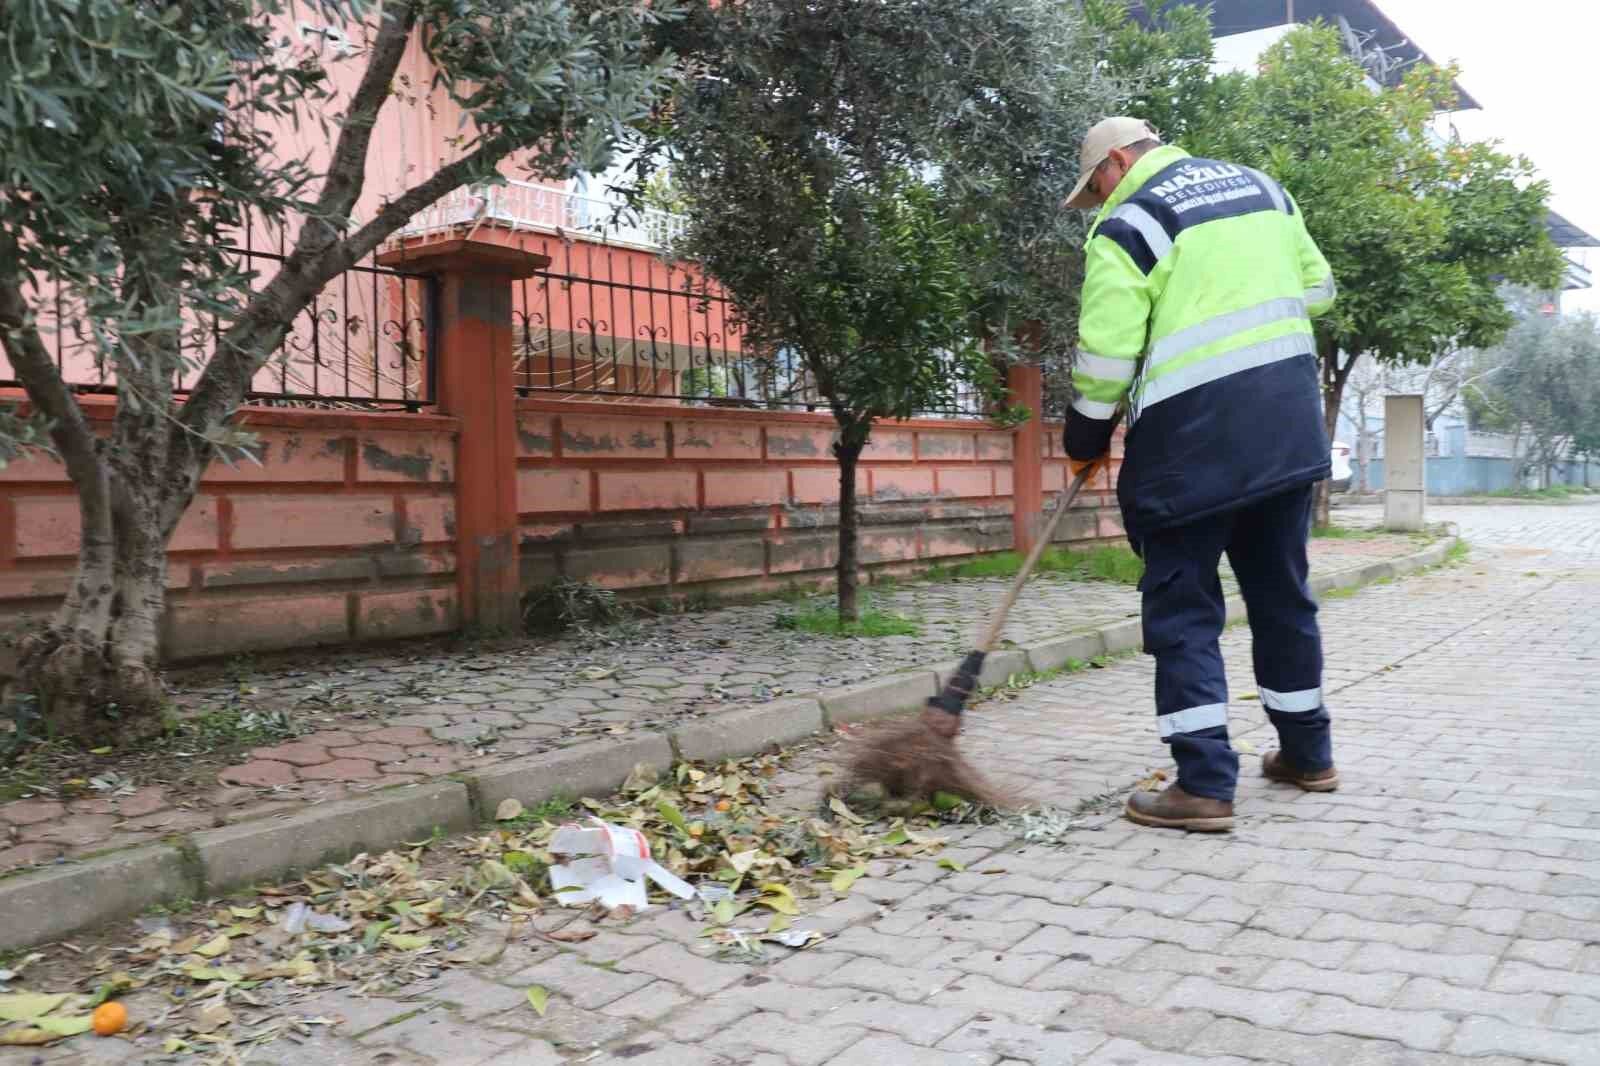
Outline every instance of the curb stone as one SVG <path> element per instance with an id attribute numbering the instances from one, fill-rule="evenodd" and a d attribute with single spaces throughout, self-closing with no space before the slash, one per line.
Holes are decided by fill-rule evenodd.
<path id="1" fill-rule="evenodd" d="M 1106 655 L 1115 655 L 1139 649 L 1142 645 L 1142 623 L 1140 619 L 1131 619 L 1099 629 Z"/>
<path id="2" fill-rule="evenodd" d="M 275 879 L 288 872 L 303 872 L 331 862 L 343 861 L 364 850 L 378 850 L 403 841 L 423 839 L 439 830 L 463 832 L 474 825 L 467 787 L 457 781 L 441 780 L 319 806 L 306 813 L 264 822 L 244 822 L 222 828 L 195 832 L 191 837 L 207 892 L 215 892 Z"/>
<path id="3" fill-rule="evenodd" d="M 643 764 L 665 771 L 672 763 L 672 749 L 666 733 L 656 733 L 615 742 L 592 741 L 546 753 L 511 759 L 468 775 L 465 780 L 472 793 L 478 821 L 490 820 L 502 801 L 514 797 L 530 808 L 562 795 L 576 797 L 608 794 L 624 781 L 637 765 Z"/>
<path id="4" fill-rule="evenodd" d="M 844 687 L 822 694 L 821 702 L 825 715 L 825 725 L 831 728 L 844 724 L 866 721 L 921 707 L 926 700 L 937 694 L 937 674 L 932 668 L 913 672 L 905 672 L 868 682 Z"/>
<path id="5" fill-rule="evenodd" d="M 165 844 L 146 845 L 68 865 L 26 872 L 0 883 L 0 951 L 26 947 L 66 936 L 88 926 L 111 919 L 131 916 L 159 901 L 201 896 L 203 883 L 192 863 L 179 848 Z"/>
<path id="6" fill-rule="evenodd" d="M 1072 661 L 1087 662 L 1105 653 L 1105 644 L 1100 631 L 1096 630 L 1072 636 L 1052 639 L 1027 645 L 1024 648 L 1031 669 L 1040 674 L 1063 667 Z"/>
<path id="7" fill-rule="evenodd" d="M 751 754 L 844 725 L 918 709 L 956 665 L 947 663 L 824 692 L 741 708 L 683 725 L 674 732 L 583 743 L 552 752 L 509 760 L 473 773 L 325 805 L 287 819 L 266 819 L 182 836 L 163 844 L 146 844 L 84 860 L 0 878 L 0 951 L 35 946 L 102 922 L 127 917 L 158 903 L 280 877 L 365 850 L 384 848 L 430 835 L 434 829 L 463 832 L 491 816 L 502 800 L 515 797 L 530 807 L 560 795 L 598 795 L 611 792 L 641 763 L 665 770 L 675 757 L 708 760 Z M 984 684 L 998 684 L 1026 668 L 1038 672 L 1140 647 L 1140 620 L 1134 619 L 997 652 L 984 671 Z M 1413 555 L 1311 578 L 1315 595 L 1414 573 L 1445 562 L 1459 538 L 1451 536 Z M 1242 599 L 1228 598 L 1228 620 L 1244 618 Z"/>
<path id="8" fill-rule="evenodd" d="M 1018 647 L 991 651 L 986 657 L 978 678 L 979 688 L 990 688 L 1005 684 L 1014 675 L 1032 669 L 1026 649 Z M 958 671 L 962 660 L 951 660 L 934 668 L 935 680 L 935 694 L 942 689 Z"/>
<path id="9" fill-rule="evenodd" d="M 746 755 L 776 745 L 788 744 L 822 731 L 826 727 L 822 705 L 817 699 L 787 699 L 766 704 L 735 710 L 708 719 L 693 722 L 676 730 L 672 736 L 678 757 L 685 760 L 715 762 L 731 756 Z"/>

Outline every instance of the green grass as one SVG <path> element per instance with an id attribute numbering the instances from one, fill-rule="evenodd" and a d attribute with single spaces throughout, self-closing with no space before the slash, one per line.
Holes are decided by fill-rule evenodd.
<path id="1" fill-rule="evenodd" d="M 1332 525 L 1313 527 L 1312 537 L 1322 539 L 1363 540 L 1375 538 L 1382 531 L 1369 529 L 1361 529 Z"/>
<path id="2" fill-rule="evenodd" d="M 569 814 L 576 803 L 576 798 L 569 793 L 558 793 L 549 799 L 525 810 L 515 818 L 491 822 L 495 827 L 514 831 L 536 827 L 546 821 L 557 822 Z"/>
<path id="3" fill-rule="evenodd" d="M 0 780 L 0 802 L 15 800 L 31 794 L 35 788 L 46 780 L 45 776 L 36 770 L 8 767 L 4 780 Z"/>
<path id="4" fill-rule="evenodd" d="M 920 635 L 922 627 L 915 621 L 903 616 L 878 610 L 865 603 L 861 605 L 859 621 L 847 623 L 841 621 L 836 604 L 830 601 L 779 613 L 776 624 L 781 628 L 814 635 L 875 637 Z"/>
<path id="5" fill-rule="evenodd" d="M 1600 489 L 1586 488 L 1582 486 L 1553 485 L 1545 488 L 1535 489 L 1508 489 L 1479 493 L 1474 493 L 1470 495 L 1494 498 L 1537 500 L 1564 500 L 1575 497 L 1581 497 L 1600 493 Z"/>
<path id="6" fill-rule="evenodd" d="M 1056 573 L 1080 580 L 1097 580 L 1129 585 L 1136 584 L 1143 573 L 1143 561 L 1125 546 L 1107 546 L 1080 552 L 1056 548 L 1046 549 L 1035 568 L 1037 573 Z M 1008 551 L 982 556 L 955 567 L 937 568 L 928 575 L 935 579 L 970 578 L 1006 578 L 1016 576 L 1024 559 L 1020 553 Z"/>
<path id="7" fill-rule="evenodd" d="M 197 744 L 205 749 L 229 748 L 245 745 L 266 745 L 292 739 L 306 730 L 280 710 L 256 709 L 244 706 L 230 705 L 217 708 L 190 719 L 178 721 L 169 732 L 169 741 Z"/>

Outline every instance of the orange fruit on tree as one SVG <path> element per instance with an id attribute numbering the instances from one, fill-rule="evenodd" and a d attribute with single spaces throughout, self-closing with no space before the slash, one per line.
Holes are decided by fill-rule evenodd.
<path id="1" fill-rule="evenodd" d="M 124 1030 L 128 1021 L 126 1008 L 119 1002 L 105 1002 L 95 1009 L 91 1016 L 91 1024 L 94 1032 L 101 1036 L 109 1036 Z"/>

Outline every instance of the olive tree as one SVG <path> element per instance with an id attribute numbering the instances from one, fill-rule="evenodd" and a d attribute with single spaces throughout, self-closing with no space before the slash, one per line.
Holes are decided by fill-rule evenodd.
<path id="1" fill-rule="evenodd" d="M 233 426 L 251 383 L 298 316 L 328 282 L 369 254 L 423 209 L 460 185 L 494 178 L 507 160 L 542 177 L 604 168 L 627 129 L 649 118 L 674 78 L 674 58 L 660 49 L 655 29 L 677 13 L 672 0 L 383 0 L 14 0 L 0 23 L 0 53 L 7 57 L 0 102 L 0 341 L 27 393 L 30 432 L 46 434 L 75 487 L 83 526 L 76 575 L 54 620 L 22 641 L 19 689 L 34 694 L 54 729 L 93 741 L 136 738 L 159 729 L 158 624 L 163 613 L 167 543 L 218 451 L 249 445 Z M 436 73 L 424 103 L 450 103 L 464 115 L 452 158 L 411 182 L 368 217 L 357 219 L 377 120 L 384 109 L 406 106 L 399 65 L 411 47 L 421 48 Z M 116 389 L 116 413 L 108 434 L 98 436 L 51 355 L 42 305 L 60 298 Z M 321 52 L 296 47 L 286 28 L 307 15 L 346 27 L 358 48 L 354 88 L 338 93 Z M 224 248 L 254 218 L 289 234 L 288 255 L 270 276 L 252 278 Z M 278 150 L 275 133 L 314 113 L 330 130 L 330 161 L 317 169 Z M 178 396 L 173 382 L 188 374 L 193 387 Z"/>
<path id="2" fill-rule="evenodd" d="M 1479 425 L 1512 433 L 1530 442 L 1526 452 L 1517 448 L 1515 482 L 1521 485 L 1530 469 L 1538 472 L 1541 485 L 1548 488 L 1550 471 L 1557 462 L 1574 455 L 1587 456 L 1587 446 L 1600 422 L 1600 320 L 1591 314 L 1553 315 L 1532 312 L 1524 314 L 1498 346 L 1479 353 L 1479 365 L 1485 368 L 1474 391 L 1475 413 Z M 1525 293 L 1512 296 L 1526 308 L 1536 302 Z"/>

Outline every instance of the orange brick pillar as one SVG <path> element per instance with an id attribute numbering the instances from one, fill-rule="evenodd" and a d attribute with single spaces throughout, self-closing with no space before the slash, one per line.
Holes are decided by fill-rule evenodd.
<path id="1" fill-rule="evenodd" d="M 1013 365 L 1008 370 L 1007 382 L 1012 406 L 1026 406 L 1032 416 L 1015 430 L 1013 453 L 1013 529 L 1014 547 L 1019 552 L 1027 552 L 1032 548 L 1042 523 L 1043 497 L 1043 420 L 1042 371 L 1038 365 Z"/>
<path id="2" fill-rule="evenodd" d="M 462 622 L 493 628 L 517 628 L 520 624 L 519 530 L 516 484 L 515 356 L 512 311 L 512 283 L 550 265 L 549 257 L 469 238 L 410 245 L 380 255 L 380 264 L 435 277 L 434 293 L 436 401 L 439 412 L 460 418 L 456 468 L 456 565 Z"/>

